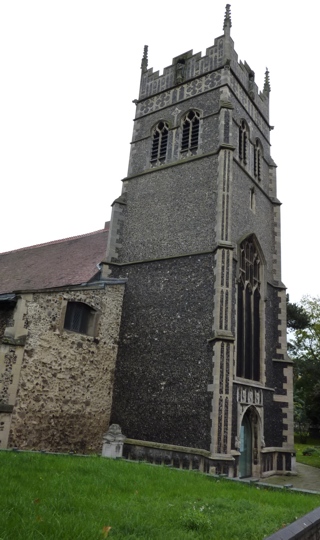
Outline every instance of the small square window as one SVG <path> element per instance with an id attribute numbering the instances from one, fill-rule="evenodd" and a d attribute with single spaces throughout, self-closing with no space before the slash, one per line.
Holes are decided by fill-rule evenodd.
<path id="1" fill-rule="evenodd" d="M 64 323 L 64 329 L 75 332 L 88 335 L 93 335 L 95 317 L 96 315 L 96 311 L 86 304 L 81 302 L 74 302 L 70 301 L 67 305 Z"/>

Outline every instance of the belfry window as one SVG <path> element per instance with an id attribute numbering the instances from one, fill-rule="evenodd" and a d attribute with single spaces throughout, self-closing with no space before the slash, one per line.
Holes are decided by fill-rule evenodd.
<path id="1" fill-rule="evenodd" d="M 262 147 L 260 142 L 257 138 L 254 148 L 254 175 L 260 182 L 261 178 L 261 171 L 262 151 Z"/>
<path id="2" fill-rule="evenodd" d="M 168 135 L 169 127 L 167 123 L 161 121 L 157 125 L 153 130 L 152 139 L 151 161 L 152 166 L 156 166 L 161 164 L 165 162 L 166 158 L 168 141 Z"/>
<path id="3" fill-rule="evenodd" d="M 255 244 L 254 237 L 250 236 L 240 245 L 240 262 L 238 288 L 237 334 L 237 376 L 257 381 L 260 381 L 260 325 L 261 293 L 261 261 Z"/>
<path id="4" fill-rule="evenodd" d="M 181 153 L 185 153 L 188 155 L 193 155 L 197 153 L 199 142 L 199 140 L 200 114 L 196 111 L 189 111 L 185 117 L 182 126 L 182 134 Z"/>
<path id="5" fill-rule="evenodd" d="M 242 119 L 239 129 L 239 145 L 238 150 L 239 158 L 243 163 L 245 165 L 247 164 L 248 156 L 248 145 L 249 133 L 246 122 Z"/>
<path id="6" fill-rule="evenodd" d="M 94 333 L 95 321 L 97 312 L 88 305 L 84 303 L 80 302 L 69 301 L 66 308 L 64 323 L 64 329 L 74 332 L 89 335 L 93 335 Z"/>

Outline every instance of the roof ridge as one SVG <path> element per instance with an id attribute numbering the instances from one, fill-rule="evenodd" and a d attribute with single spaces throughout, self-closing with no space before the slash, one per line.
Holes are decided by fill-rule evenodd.
<path id="1" fill-rule="evenodd" d="M 99 229 L 99 230 L 88 233 L 83 234 L 64 238 L 62 239 L 55 240 L 48 242 L 37 244 L 20 248 L 3 252 L 0 252 L 0 255 L 22 251 L 24 251 L 32 249 L 60 243 L 68 241 L 93 235 L 98 233 L 107 232 L 109 231 L 109 227 L 107 228 Z"/>

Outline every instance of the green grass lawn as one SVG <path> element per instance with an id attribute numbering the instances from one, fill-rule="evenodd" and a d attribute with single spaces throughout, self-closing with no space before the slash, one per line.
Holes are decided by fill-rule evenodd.
<path id="1" fill-rule="evenodd" d="M 270 534 L 320 505 L 320 496 L 308 495 L 285 491 L 265 490 L 258 487 L 211 477 L 197 473 L 117 460 L 110 460 L 99 457 L 56 456 L 31 453 L 4 452 L 0 453 L 0 472 L 1 483 L 0 498 L 0 540 L 101 540 L 105 538 L 127 540 L 143 539 L 154 540 L 187 540 L 191 539 L 240 540 L 259 540 Z"/>
<path id="2" fill-rule="evenodd" d="M 299 437 L 295 435 L 295 440 L 296 460 L 301 463 L 320 468 L 320 439 L 316 439 L 308 438 L 307 440 L 307 444 L 303 444 L 299 442 Z M 303 455 L 303 453 L 306 449 L 311 447 L 311 448 L 316 448 L 319 452 L 319 453 L 311 456 Z"/>

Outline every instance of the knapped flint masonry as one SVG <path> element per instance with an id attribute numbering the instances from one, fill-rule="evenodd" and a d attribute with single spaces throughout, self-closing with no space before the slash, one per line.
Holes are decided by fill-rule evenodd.
<path id="1" fill-rule="evenodd" d="M 227 4 L 222 33 L 202 56 L 189 51 L 176 57 L 161 75 L 148 68 L 148 49 L 144 48 L 139 98 L 136 102 L 136 112 L 128 171 L 121 197 L 114 202 L 107 256 L 113 276 L 127 278 L 116 368 L 111 421 L 119 424 L 130 440 L 125 445 L 125 455 L 137 459 L 174 464 L 188 468 L 201 468 L 235 476 L 265 475 L 292 470 L 293 433 L 292 366 L 286 351 L 286 307 L 285 288 L 281 280 L 280 239 L 280 204 L 276 194 L 276 166 L 270 154 L 269 96 L 270 90 L 269 73 L 266 69 L 263 92 L 259 92 L 253 71 L 247 63 L 239 63 L 230 34 L 231 14 Z"/>

